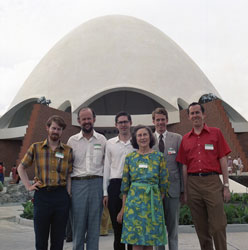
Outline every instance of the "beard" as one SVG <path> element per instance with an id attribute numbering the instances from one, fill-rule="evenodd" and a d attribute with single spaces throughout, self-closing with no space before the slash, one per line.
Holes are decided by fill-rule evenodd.
<path id="1" fill-rule="evenodd" d="M 89 123 L 88 123 L 82 126 L 82 128 L 83 132 L 89 134 L 87 133 L 91 133 L 93 129 L 93 125 Z M 89 128 L 86 128 L 87 125 L 90 125 Z"/>
<path id="2" fill-rule="evenodd" d="M 60 138 L 58 134 L 51 134 L 50 137 L 51 140 L 55 142 L 59 140 Z"/>

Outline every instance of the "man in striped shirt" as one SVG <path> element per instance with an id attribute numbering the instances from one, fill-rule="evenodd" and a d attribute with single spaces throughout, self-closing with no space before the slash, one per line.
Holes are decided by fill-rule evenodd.
<path id="1" fill-rule="evenodd" d="M 66 126 L 64 120 L 58 116 L 52 116 L 47 121 L 46 126 L 48 137 L 44 141 L 35 143 L 31 145 L 18 167 L 18 172 L 23 183 L 28 191 L 35 191 L 34 196 L 34 218 L 35 240 L 36 250 L 43 250 L 48 248 L 48 242 L 49 234 L 50 232 L 51 244 L 51 250 L 62 250 L 64 241 L 65 231 L 68 215 L 69 208 L 70 178 L 70 174 L 72 170 L 72 149 L 60 141 L 62 133 Z M 35 183 L 31 184 L 26 171 L 27 167 L 35 167 Z"/>

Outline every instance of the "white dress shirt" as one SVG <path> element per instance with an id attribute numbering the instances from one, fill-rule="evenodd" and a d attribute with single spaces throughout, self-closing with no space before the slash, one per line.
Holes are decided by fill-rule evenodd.
<path id="1" fill-rule="evenodd" d="M 132 146 L 129 139 L 126 143 L 120 140 L 118 136 L 108 140 L 106 144 L 106 148 L 104 166 L 104 173 L 103 184 L 104 196 L 108 196 L 107 189 L 109 184 L 109 180 L 115 178 L 122 178 L 122 176 L 124 165 L 126 155 L 134 151 L 135 150 Z"/>
<path id="2" fill-rule="evenodd" d="M 155 130 L 155 135 L 157 139 L 158 143 L 160 139 L 159 137 L 161 135 L 156 131 Z M 163 139 L 165 145 L 165 140 L 167 133 L 167 129 L 163 134 Z"/>
<path id="3" fill-rule="evenodd" d="M 93 136 L 89 140 L 84 137 L 82 131 L 79 133 L 70 137 L 67 144 L 73 149 L 73 172 L 71 173 L 71 177 L 80 177 L 84 176 L 93 175 L 103 176 L 104 153 L 105 151 L 106 138 L 102 135 L 93 130 Z"/>

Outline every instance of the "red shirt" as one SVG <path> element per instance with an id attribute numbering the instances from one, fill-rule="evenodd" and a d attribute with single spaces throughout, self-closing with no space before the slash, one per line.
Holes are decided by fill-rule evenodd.
<path id="1" fill-rule="evenodd" d="M 221 173 L 221 168 L 220 164 L 219 159 L 225 156 L 231 152 L 231 151 L 222 134 L 219 128 L 212 127 L 208 127 L 205 123 L 200 135 L 195 134 L 194 129 L 193 129 L 183 137 L 176 160 L 182 164 L 187 165 L 187 169 L 188 173 L 216 172 Z"/>
<path id="2" fill-rule="evenodd" d="M 0 165 L 0 174 L 3 174 L 3 167 L 4 166 Z"/>

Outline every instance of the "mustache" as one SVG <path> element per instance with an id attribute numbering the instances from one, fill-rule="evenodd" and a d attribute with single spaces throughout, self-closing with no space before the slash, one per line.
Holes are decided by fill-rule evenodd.
<path id="1" fill-rule="evenodd" d="M 86 123 L 82 126 L 87 126 L 88 125 L 92 126 L 92 124 L 90 123 Z"/>
<path id="2" fill-rule="evenodd" d="M 55 133 L 50 134 L 53 136 L 59 136 L 59 134 Z"/>

